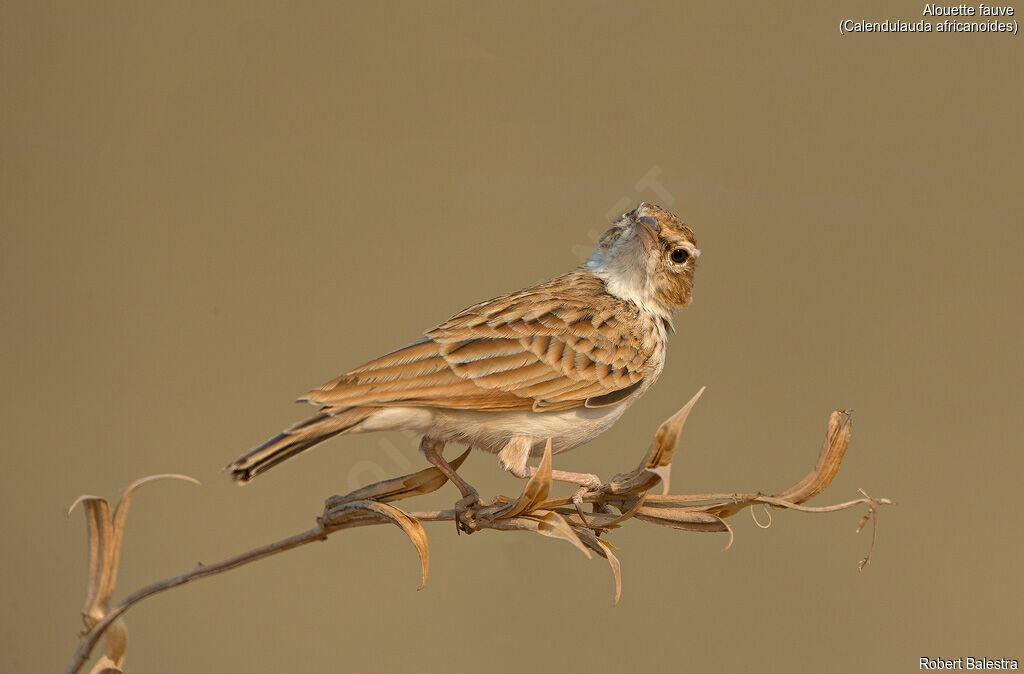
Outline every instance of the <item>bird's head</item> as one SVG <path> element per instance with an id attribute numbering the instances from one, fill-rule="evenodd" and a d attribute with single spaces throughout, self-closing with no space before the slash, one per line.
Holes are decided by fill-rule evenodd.
<path id="1" fill-rule="evenodd" d="M 677 309 L 688 305 L 691 301 L 695 265 L 700 253 L 692 230 L 675 215 L 662 207 L 641 202 L 636 208 L 622 216 L 599 238 L 595 251 L 585 263 L 585 267 L 604 279 L 609 292 L 619 297 L 632 301 L 642 308 L 667 318 Z"/>

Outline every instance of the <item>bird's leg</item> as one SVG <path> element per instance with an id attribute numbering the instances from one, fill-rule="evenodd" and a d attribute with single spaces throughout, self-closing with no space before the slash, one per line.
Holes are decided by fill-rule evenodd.
<path id="1" fill-rule="evenodd" d="M 463 480 L 441 454 L 445 444 L 445 442 L 424 436 L 421 441 L 420 448 L 429 463 L 438 468 L 460 491 L 463 497 L 455 503 L 454 509 L 456 517 L 455 521 L 458 532 L 472 533 L 476 525 L 468 515 L 468 510 L 480 502 L 479 495 L 476 489 Z"/>
<path id="2" fill-rule="evenodd" d="M 585 527 L 590 527 L 589 521 L 584 512 L 583 507 L 583 498 L 590 490 L 600 488 L 603 484 L 600 478 L 594 474 L 573 472 L 557 470 L 552 470 L 551 475 L 553 480 L 579 485 L 577 489 L 572 495 L 571 499 Z M 531 475 L 537 469 L 531 467 Z"/>
<path id="3" fill-rule="evenodd" d="M 537 473 L 538 469 L 527 465 L 534 438 L 528 435 L 517 435 L 512 437 L 506 446 L 498 453 L 501 466 L 517 477 L 528 479 Z M 585 526 L 589 526 L 589 522 L 583 510 L 583 498 L 587 492 L 602 485 L 602 481 L 595 474 L 579 473 L 557 470 L 551 470 L 551 480 L 580 485 L 572 497 L 572 501 Z"/>
<path id="4" fill-rule="evenodd" d="M 572 472 L 552 469 L 551 474 L 551 480 L 579 485 L 578 489 L 574 492 L 571 498 L 574 505 L 585 526 L 589 527 L 589 521 L 583 509 L 583 498 L 590 491 L 601 487 L 603 483 L 599 477 L 593 474 Z M 538 472 L 538 468 L 533 466 L 509 467 L 510 472 L 520 478 L 530 478 Z"/>

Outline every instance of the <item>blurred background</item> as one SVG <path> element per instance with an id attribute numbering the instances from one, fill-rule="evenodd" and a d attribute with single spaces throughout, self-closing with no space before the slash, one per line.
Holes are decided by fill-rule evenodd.
<path id="1" fill-rule="evenodd" d="M 489 532 L 457 537 L 451 524 L 431 525 L 431 577 L 419 593 L 416 554 L 397 528 L 365 528 L 154 597 L 129 612 L 128 666 L 136 672 L 613 670 L 667 667 L 675 671 L 912 671 L 922 656 L 1020 658 L 1020 441 L 1014 423 L 1021 410 L 1021 108 L 1024 81 L 1019 38 L 1004 34 L 838 34 L 845 11 L 820 3 L 267 3 L 4 3 L 0 8 L 2 115 L 0 308 L 3 313 L 0 503 L 4 581 L 0 666 L 6 672 L 62 669 L 75 649 L 87 574 L 83 515 L 65 509 L 82 492 L 113 498 L 136 477 L 164 471 L 192 474 L 203 486 L 165 482 L 140 491 L 130 514 L 117 594 L 310 527 L 326 496 L 426 466 L 406 433 L 337 438 L 240 490 L 219 469 L 307 411 L 292 399 L 365 360 L 406 343 L 467 305 L 547 278 L 579 264 L 613 216 L 646 199 L 674 209 L 694 228 L 703 253 L 693 305 L 680 313 L 663 378 L 610 432 L 555 464 L 610 477 L 637 464 L 657 426 L 703 385 L 708 387 L 687 425 L 673 471 L 673 492 L 782 490 L 814 465 L 830 409 L 854 409 L 854 435 L 843 469 L 816 506 L 855 498 L 858 486 L 900 504 L 883 512 L 872 564 L 858 573 L 871 533 L 853 533 L 863 510 L 823 515 L 780 512 L 766 531 L 739 515 L 732 550 L 722 535 L 678 532 L 637 522 L 612 535 L 623 564 L 624 595 L 616 609 L 608 566 L 550 538 Z M 461 471 L 487 495 L 520 488 L 487 454 L 473 454 Z M 851 18 L 918 20 L 920 4 L 869 2 Z M 458 495 L 448 486 L 409 508 L 448 507 Z"/>

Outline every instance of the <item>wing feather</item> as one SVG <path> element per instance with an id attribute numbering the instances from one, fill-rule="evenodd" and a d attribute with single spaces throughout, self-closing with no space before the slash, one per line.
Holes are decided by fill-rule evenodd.
<path id="1" fill-rule="evenodd" d="M 472 306 L 427 333 L 425 338 L 371 361 L 310 392 L 300 399 L 330 408 L 399 405 L 488 410 L 531 409 L 539 411 L 611 404 L 631 394 L 651 371 L 658 343 L 653 326 L 635 329 L 642 319 L 635 306 L 608 295 L 598 277 L 577 271 L 532 288 Z"/>

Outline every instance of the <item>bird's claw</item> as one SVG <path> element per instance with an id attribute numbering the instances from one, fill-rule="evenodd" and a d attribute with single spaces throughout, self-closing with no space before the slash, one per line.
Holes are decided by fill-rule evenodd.
<path id="1" fill-rule="evenodd" d="M 585 498 L 593 492 L 597 492 L 602 488 L 603 484 L 600 479 L 595 475 L 582 474 L 578 476 L 576 481 L 579 486 L 571 496 L 571 500 L 584 526 L 588 528 L 593 528 L 583 508 Z M 597 510 L 597 504 L 595 504 L 595 513 Z"/>
<path id="2" fill-rule="evenodd" d="M 477 529 L 475 508 L 480 504 L 479 494 L 475 490 L 463 496 L 454 505 L 456 529 L 459 534 L 463 532 L 471 534 Z"/>
<path id="3" fill-rule="evenodd" d="M 584 526 L 588 528 L 592 528 L 590 523 L 583 508 L 584 503 L 584 499 L 594 488 L 602 486 L 599 480 L 597 485 L 582 485 L 572 494 L 571 499 L 580 518 Z"/>

